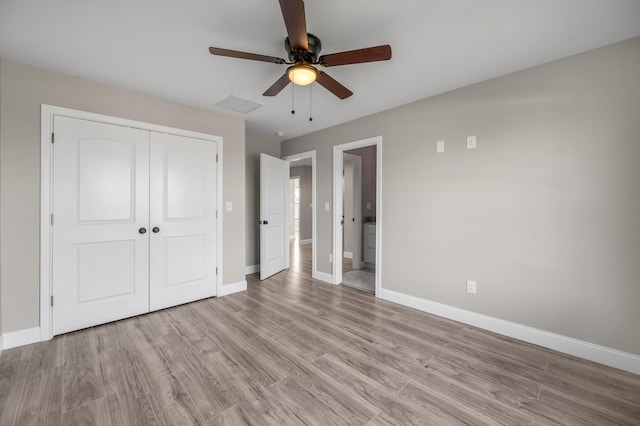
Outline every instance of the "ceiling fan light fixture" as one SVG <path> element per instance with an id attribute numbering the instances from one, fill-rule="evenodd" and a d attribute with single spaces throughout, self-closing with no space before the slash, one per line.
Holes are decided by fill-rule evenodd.
<path id="1" fill-rule="evenodd" d="M 291 82 L 297 85 L 302 86 L 307 86 L 315 81 L 318 73 L 316 69 L 312 66 L 305 64 L 296 64 L 288 69 L 287 72 L 289 78 Z"/>

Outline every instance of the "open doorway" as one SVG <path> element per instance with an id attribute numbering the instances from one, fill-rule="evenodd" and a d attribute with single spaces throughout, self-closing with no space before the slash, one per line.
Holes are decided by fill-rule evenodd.
<path id="1" fill-rule="evenodd" d="M 362 208 L 361 204 L 363 184 L 362 177 L 362 156 L 355 154 L 350 151 L 343 152 L 343 175 L 342 218 L 343 226 L 342 230 L 343 248 L 343 274 L 348 271 L 361 269 L 362 257 L 361 230 L 362 232 Z M 373 293 L 373 284 L 370 289 Z M 368 147 L 363 150 L 376 147 Z"/>
<path id="2" fill-rule="evenodd" d="M 300 197 L 301 193 L 300 182 L 302 178 L 301 176 L 292 176 L 291 173 L 297 171 L 292 167 L 290 165 L 289 192 L 289 223 L 288 227 L 289 231 L 289 240 L 300 240 Z"/>
<path id="3" fill-rule="evenodd" d="M 336 253 L 334 265 L 334 282 L 376 294 L 379 293 L 380 285 L 380 229 L 379 225 L 381 137 L 334 146 L 334 225 L 334 253 Z"/>
<path id="4" fill-rule="evenodd" d="M 342 279 L 341 284 L 375 294 L 375 240 L 371 240 L 370 230 L 375 234 L 375 201 L 376 185 L 375 178 L 376 146 L 372 145 L 343 152 L 343 256 Z M 368 246 L 374 243 L 372 248 Z M 374 256 L 368 256 L 372 252 Z"/>
<path id="5" fill-rule="evenodd" d="M 290 168 L 288 221 L 289 237 L 289 266 L 291 270 L 309 278 L 314 277 L 315 257 L 315 211 L 314 207 L 315 193 L 315 150 L 282 158 L 289 163 Z"/>

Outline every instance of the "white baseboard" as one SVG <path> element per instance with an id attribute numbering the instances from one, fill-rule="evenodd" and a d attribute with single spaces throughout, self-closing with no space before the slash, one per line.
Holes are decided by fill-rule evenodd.
<path id="1" fill-rule="evenodd" d="M 1 336 L 2 347 L 1 345 L 2 350 L 35 343 L 41 341 L 40 327 L 32 327 L 34 328 L 25 329 L 7 333 Z"/>
<path id="2" fill-rule="evenodd" d="M 260 271 L 260 265 L 259 264 L 255 265 L 245 266 L 245 275 L 248 275 L 256 273 Z"/>
<path id="3" fill-rule="evenodd" d="M 333 279 L 333 275 L 326 273 L 317 271 L 313 271 L 312 276 L 312 278 L 321 281 L 326 282 L 331 284 L 335 284 Z"/>
<path id="4" fill-rule="evenodd" d="M 313 240 L 311 239 L 306 239 L 304 240 L 299 240 L 299 245 L 303 245 L 312 244 Z"/>
<path id="5" fill-rule="evenodd" d="M 353 257 L 353 253 L 351 252 L 344 251 L 343 256 L 345 258 L 352 259 Z"/>
<path id="6" fill-rule="evenodd" d="M 220 294 L 217 296 L 220 297 L 247 290 L 247 284 L 246 280 L 244 280 L 239 282 L 228 284 L 223 285 Z"/>
<path id="7" fill-rule="evenodd" d="M 497 333 L 558 351 L 637 374 L 640 374 L 640 356 L 549 332 L 458 308 L 386 289 L 382 289 L 378 295 L 382 299 L 447 318 Z"/>

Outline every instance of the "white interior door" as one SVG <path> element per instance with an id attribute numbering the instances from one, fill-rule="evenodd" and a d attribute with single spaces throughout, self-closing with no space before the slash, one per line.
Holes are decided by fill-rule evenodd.
<path id="1" fill-rule="evenodd" d="M 52 279 L 54 303 L 53 308 L 53 333 L 58 334 L 143 313 L 149 311 L 149 241 L 148 222 L 149 184 L 148 175 L 149 132 L 137 129 L 57 116 L 54 119 L 55 143 L 53 147 L 53 204 Z"/>
<path id="2" fill-rule="evenodd" d="M 289 177 L 289 162 L 260 153 L 260 160 L 260 279 L 263 280 L 287 267 L 288 247 L 287 213 Z"/>
<path id="3" fill-rule="evenodd" d="M 216 160 L 217 146 L 214 142 L 161 133 L 151 132 L 150 175 L 150 309 L 155 310 L 216 295 L 217 275 L 217 230 L 216 214 L 217 202 L 216 187 L 217 164 Z"/>

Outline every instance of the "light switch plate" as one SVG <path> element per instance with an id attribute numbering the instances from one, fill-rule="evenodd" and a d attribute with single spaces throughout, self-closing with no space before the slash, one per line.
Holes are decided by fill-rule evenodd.
<path id="1" fill-rule="evenodd" d="M 226 202 L 226 211 L 232 211 L 232 202 Z"/>
<path id="2" fill-rule="evenodd" d="M 476 136 L 468 136 L 467 139 L 467 149 L 475 149 L 477 146 Z"/>
<path id="3" fill-rule="evenodd" d="M 325 202 L 324 205 L 325 211 L 329 211 L 330 210 L 330 206 L 329 202 Z"/>
<path id="4" fill-rule="evenodd" d="M 366 204 L 366 209 L 371 209 L 371 203 L 369 202 L 367 203 Z"/>
<path id="5" fill-rule="evenodd" d="M 445 150 L 445 142 L 444 140 L 440 140 L 436 142 L 436 152 L 439 153 L 443 153 Z"/>

